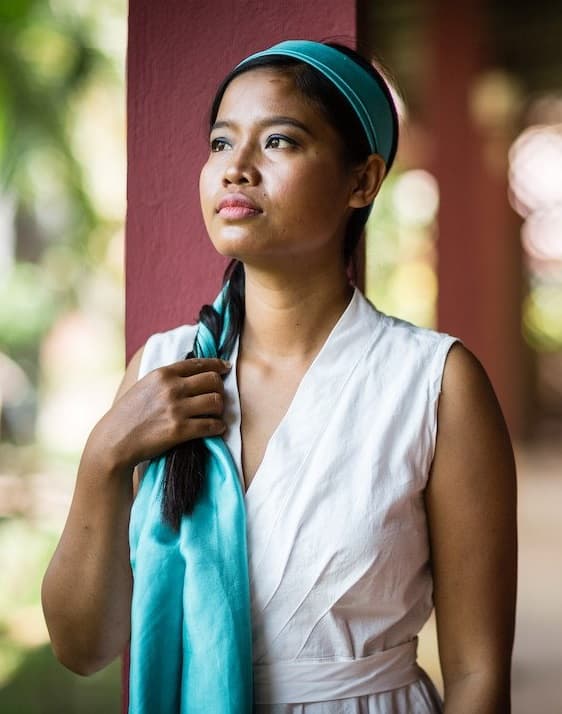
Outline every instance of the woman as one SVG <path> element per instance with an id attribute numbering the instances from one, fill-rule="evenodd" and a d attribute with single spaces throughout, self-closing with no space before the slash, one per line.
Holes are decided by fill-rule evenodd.
<path id="1" fill-rule="evenodd" d="M 397 112 L 382 77 L 364 60 L 347 48 L 290 40 L 244 60 L 221 84 L 212 108 L 209 157 L 201 172 L 200 193 L 205 224 L 216 251 L 232 259 L 216 303 L 201 310 L 200 322 L 153 335 L 131 360 L 113 405 L 92 431 L 83 453 L 68 521 L 43 583 L 43 604 L 55 653 L 66 666 L 85 675 L 104 666 L 124 650 L 131 635 L 131 712 L 303 712 L 307 714 L 439 712 L 443 706 L 433 684 L 415 662 L 416 636 L 435 604 L 447 714 L 509 712 L 510 657 L 513 639 L 516 559 L 514 462 L 509 437 L 493 390 L 479 361 L 455 338 L 381 314 L 349 281 L 348 270 L 369 210 L 394 159 L 398 136 Z"/>

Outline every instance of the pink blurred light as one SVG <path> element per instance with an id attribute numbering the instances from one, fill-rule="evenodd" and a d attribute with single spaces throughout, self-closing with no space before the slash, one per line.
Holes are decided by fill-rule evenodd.
<path id="1" fill-rule="evenodd" d="M 562 124 L 552 125 L 532 126 L 522 132 L 513 144 L 509 152 L 509 166 L 510 199 L 515 210 L 525 218 L 533 212 L 562 202 Z"/>
<path id="2" fill-rule="evenodd" d="M 522 227 L 521 234 L 524 249 L 530 255 L 538 259 L 562 261 L 562 203 L 549 209 L 534 212 L 527 217 Z"/>

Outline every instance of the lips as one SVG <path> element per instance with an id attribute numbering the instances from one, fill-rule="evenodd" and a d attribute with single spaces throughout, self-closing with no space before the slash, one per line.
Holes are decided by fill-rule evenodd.
<path id="1" fill-rule="evenodd" d="M 235 218 L 241 218 L 262 213 L 261 209 L 252 201 L 246 196 L 242 194 L 231 194 L 221 199 L 216 210 L 222 217 Z"/>

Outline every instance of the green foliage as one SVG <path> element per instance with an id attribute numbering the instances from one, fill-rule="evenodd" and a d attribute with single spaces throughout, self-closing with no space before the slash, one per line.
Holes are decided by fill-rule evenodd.
<path id="1" fill-rule="evenodd" d="M 52 9 L 61 5 L 42 1 L 12 1 L 0 4 L 0 132 L 0 190 L 14 194 L 30 210 L 42 189 L 33 178 L 33 157 L 48 148 L 56 159 L 50 166 L 52 173 L 63 185 L 71 207 L 66 216 L 67 233 L 79 253 L 86 251 L 89 232 L 101 221 L 85 188 L 82 168 L 72 149 L 69 132 L 73 103 L 96 74 L 110 70 L 111 63 L 93 44 L 91 22 L 86 18 Z"/>
<path id="2" fill-rule="evenodd" d="M 0 202 L 4 193 L 14 208 L 16 234 L 15 263 L 0 275 L 0 347 L 19 362 L 36 359 L 38 344 L 63 309 L 76 305 L 86 277 L 107 241 L 100 247 L 100 238 L 112 234 L 116 227 L 99 210 L 90 195 L 85 171 L 76 153 L 75 118 L 92 88 L 100 86 L 100 81 L 114 83 L 123 82 L 114 60 L 99 48 L 100 26 L 96 13 L 102 13 L 107 0 L 90 9 L 75 6 L 70 0 L 10 0 L 0 3 Z M 36 365 L 30 365 L 32 374 L 37 374 Z"/>
<path id="3" fill-rule="evenodd" d="M 0 251 L 0 350 L 16 361 L 34 383 L 44 379 L 44 362 L 39 370 L 40 342 L 63 312 L 100 297 L 91 293 L 92 277 L 118 227 L 115 212 L 110 220 L 103 202 L 96 198 L 90 170 L 90 135 L 77 133 L 85 112 L 90 118 L 100 104 L 94 97 L 112 87 L 122 87 L 122 69 L 109 54 L 121 39 L 126 8 L 125 0 L 99 0 L 95 3 L 75 3 L 71 0 L 0 0 L 0 221 L 14 220 L 15 243 L 13 253 Z M 57 662 L 50 648 L 41 612 L 40 595 L 41 581 L 58 536 L 22 518 L 0 518 L 0 713 L 5 714 L 61 714 L 119 711 L 120 662 L 86 679 L 73 674 Z M 24 448 L 5 441 L 0 446 L 13 448 L 14 464 L 6 463 L 6 448 L 1 449 L 2 475 L 9 479 L 25 479 L 47 463 L 49 454 L 41 453 L 41 466 L 25 463 Z M 28 417 L 20 403 L 18 418 L 23 423 Z M 117 22 L 118 32 L 103 32 Z"/>
<path id="4" fill-rule="evenodd" d="M 57 541 L 56 533 L 37 527 L 22 519 L 0 519 L 0 570 L 3 575 L 3 586 L 0 590 L 0 711 L 4 714 L 57 714 L 75 712 L 87 714 L 103 711 L 117 711 L 120 694 L 120 664 L 118 660 L 92 677 L 82 678 L 65 669 L 55 658 L 49 644 L 34 645 L 12 635 L 15 620 L 26 623 L 27 637 L 33 639 L 32 623 L 39 622 L 41 581 Z"/>
<path id="5" fill-rule="evenodd" d="M 36 0 L 7 0 L 6 2 L 0 3 L 0 22 L 5 26 L 13 27 L 25 21 L 26 19 L 32 11 L 34 5 L 41 4 Z"/>
<path id="6" fill-rule="evenodd" d="M 0 622 L 3 626 L 16 609 L 39 604 L 40 587 L 42 575 L 45 571 L 57 541 L 55 534 L 40 528 L 18 518 L 0 519 L 0 560 L 1 570 L 4 575 L 4 585 L 0 592 Z"/>
<path id="7" fill-rule="evenodd" d="M 38 266 L 31 263 L 23 262 L 15 264 L 7 279 L 0 282 L 0 345 L 6 352 L 14 354 L 38 343 L 52 323 L 57 311 L 56 297 L 51 288 L 44 273 Z"/>
<path id="8" fill-rule="evenodd" d="M 4 714 L 69 714 L 73 712 L 81 714 L 97 714 L 101 712 L 118 712 L 120 695 L 120 666 L 119 659 L 100 672 L 88 678 L 79 677 L 66 669 L 56 661 L 49 644 L 21 652 L 18 666 L 4 686 L 0 686 L 0 711 Z"/>

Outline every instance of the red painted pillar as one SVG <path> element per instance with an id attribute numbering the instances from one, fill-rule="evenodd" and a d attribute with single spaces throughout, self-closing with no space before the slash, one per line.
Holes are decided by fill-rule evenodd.
<path id="1" fill-rule="evenodd" d="M 430 34 L 432 65 L 430 71 L 428 98 L 428 112 L 435 141 L 434 171 L 440 187 L 438 262 L 439 295 L 438 304 L 438 329 L 459 335 L 484 364 L 498 395 L 512 435 L 519 436 L 524 433 L 525 355 L 521 333 L 521 251 L 517 219 L 508 204 L 506 152 L 509 137 L 490 134 L 490 129 L 477 123 L 471 99 L 477 79 L 485 68 L 486 52 L 483 10 L 478 0 L 462 0 L 456 3 L 434 0 Z"/>
<path id="2" fill-rule="evenodd" d="M 206 234 L 200 212 L 198 193 L 199 170 L 207 155 L 208 114 L 214 91 L 225 74 L 248 54 L 285 39 L 341 40 L 353 43 L 356 31 L 356 4 L 350 0 L 287 0 L 283 3 L 221 0 L 209 3 L 180 0 L 130 0 L 127 66 L 127 126 L 128 176 L 126 234 L 126 334 L 127 360 L 150 334 L 184 323 L 193 323 L 203 302 L 210 302 L 218 292 L 226 261 L 216 254 Z M 127 680 L 125 663 L 124 671 L 125 697 Z"/>

